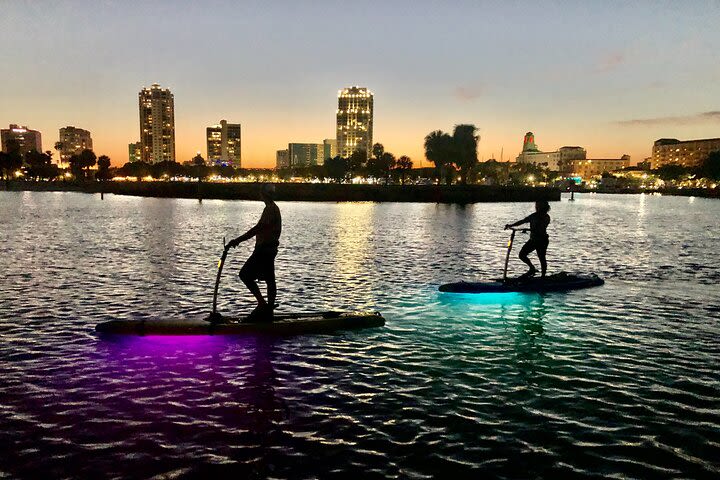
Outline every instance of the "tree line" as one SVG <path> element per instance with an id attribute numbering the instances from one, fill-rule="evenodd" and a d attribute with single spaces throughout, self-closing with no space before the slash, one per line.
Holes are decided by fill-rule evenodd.
<path id="1" fill-rule="evenodd" d="M 5 179 L 10 179 L 20 169 L 25 177 L 38 180 L 51 180 L 64 175 L 57 164 L 52 163 L 53 151 L 40 152 L 34 149 L 23 152 L 17 140 L 9 139 L 6 144 L 7 152 L 0 152 L 0 172 Z M 104 154 L 99 157 L 91 150 L 87 149 L 77 154 L 71 155 L 68 160 L 70 171 L 76 178 L 94 178 L 98 180 L 107 180 L 111 178 L 110 171 L 110 158 Z M 98 170 L 92 176 L 90 169 L 97 164 Z M 55 149 L 60 150 L 62 143 L 57 141 Z"/>
<path id="2" fill-rule="evenodd" d="M 408 178 L 432 178 L 442 183 L 482 183 L 504 185 L 521 185 L 538 182 L 545 183 L 562 180 L 561 175 L 538 165 L 490 160 L 480 163 L 477 158 L 478 128 L 471 124 L 457 124 L 451 134 L 435 129 L 424 138 L 425 157 L 434 164 L 434 168 L 413 169 L 414 162 L 406 155 L 397 158 L 379 143 L 373 144 L 370 159 L 366 150 L 357 150 L 347 158 L 339 156 L 326 159 L 322 165 L 285 167 L 272 171 L 268 169 L 245 169 L 222 165 L 208 166 L 204 158 L 199 154 L 189 161 L 182 163 L 168 161 L 151 164 L 143 162 L 129 162 L 118 168 L 110 168 L 110 158 L 105 155 L 98 156 L 91 150 L 84 150 L 68 158 L 71 175 L 77 180 L 108 180 L 115 176 L 145 178 L 191 177 L 202 181 L 213 174 L 225 178 L 271 175 L 287 180 L 296 177 L 310 179 L 329 180 L 340 183 L 348 181 L 355 177 L 371 178 L 380 183 L 405 183 Z M 6 145 L 7 152 L 0 152 L 0 176 L 10 180 L 21 168 L 26 178 L 53 180 L 65 174 L 52 162 L 53 151 L 40 152 L 33 150 L 22 152 L 17 141 L 11 138 Z M 720 180 L 720 152 L 713 152 L 698 167 L 690 168 L 675 164 L 666 165 L 650 172 L 664 181 L 674 181 L 690 177 Z M 57 142 L 54 148 L 60 153 L 63 143 Z M 96 172 L 90 170 L 97 165 Z"/>

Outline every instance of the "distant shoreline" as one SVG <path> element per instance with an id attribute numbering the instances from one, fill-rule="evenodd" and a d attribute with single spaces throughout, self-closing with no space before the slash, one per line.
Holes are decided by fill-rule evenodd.
<path id="1" fill-rule="evenodd" d="M 460 204 L 492 202 L 530 202 L 540 199 L 559 202 L 561 193 L 569 194 L 569 191 L 550 187 L 525 187 L 470 185 L 372 185 L 293 183 L 276 183 L 278 201 L 357 202 L 363 201 L 384 202 L 454 203 Z M 135 196 L 170 198 L 253 200 L 258 199 L 259 183 L 236 183 L 204 182 L 199 185 L 195 182 L 89 182 L 85 183 L 63 182 L 38 182 L 13 180 L 9 182 L 0 182 L 0 191 L 63 191 L 89 193 L 108 193 Z M 634 189 L 578 189 L 575 193 L 633 194 L 652 193 L 675 196 L 689 196 L 720 199 L 720 189 L 683 188 L 650 190 Z"/>
<path id="2" fill-rule="evenodd" d="M 596 189 L 591 189 L 583 188 L 574 191 L 580 193 L 625 194 L 658 194 L 672 196 L 677 196 L 710 198 L 720 199 L 720 189 L 694 188 L 679 188 L 645 189 L 634 188 Z M 568 195 L 569 191 L 562 191 Z"/>
<path id="3" fill-rule="evenodd" d="M 559 202 L 561 193 L 559 189 L 547 187 L 524 187 L 469 185 L 379 185 L 345 184 L 289 183 L 276 183 L 276 200 L 281 201 L 339 202 L 358 202 L 362 201 L 383 202 L 455 203 L 460 204 L 491 202 L 531 202 L 541 199 Z M 171 198 L 246 200 L 254 200 L 259 198 L 260 183 L 170 182 L 159 181 L 149 182 L 89 182 L 85 183 L 11 181 L 7 183 L 0 181 L 0 189 L 10 191 L 66 191 L 90 193 L 107 193 L 136 196 Z"/>

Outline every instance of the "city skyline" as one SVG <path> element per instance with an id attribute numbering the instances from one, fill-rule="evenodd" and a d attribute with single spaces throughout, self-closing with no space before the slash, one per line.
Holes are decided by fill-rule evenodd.
<path id="1" fill-rule="evenodd" d="M 366 86 L 377 95 L 373 139 L 397 155 L 409 155 L 417 166 L 427 165 L 422 148 L 424 136 L 435 129 L 450 130 L 454 124 L 473 123 L 480 128 L 479 158 L 514 159 L 521 151 L 524 132 L 534 131 L 541 151 L 554 151 L 565 145 L 581 145 L 592 158 L 618 158 L 627 152 L 635 163 L 651 156 L 653 141 L 662 138 L 698 139 L 719 137 L 720 115 L 715 99 L 720 95 L 720 68 L 714 47 L 720 35 L 711 28 L 720 8 L 714 3 L 670 4 L 658 9 L 652 2 L 575 5 L 553 2 L 506 5 L 457 2 L 449 8 L 427 2 L 424 9 L 402 2 L 366 9 L 325 3 L 296 6 L 247 4 L 241 17 L 229 2 L 217 2 L 214 10 L 184 2 L 181 9 L 163 1 L 156 4 L 65 2 L 40 7 L 17 2 L 4 5 L 0 36 L 7 46 L 23 41 L 23 49 L 5 49 L 0 56 L 14 71 L 0 97 L 0 125 L 21 124 L 44 133 L 44 150 L 50 150 L 59 128 L 71 124 L 91 131 L 96 153 L 109 155 L 116 167 L 127 162 L 128 143 L 137 140 L 137 90 L 155 82 L 172 91 L 176 102 L 176 161 L 186 161 L 205 148 L 205 126 L 215 124 L 218 118 L 230 118 L 243 125 L 243 167 L 274 167 L 276 151 L 289 143 L 333 137 L 338 90 L 352 84 Z M 320 32 L 305 32 L 292 23 L 299 18 L 312 18 L 321 12 L 331 18 L 352 17 L 369 32 L 360 39 L 347 36 L 345 26 L 331 22 Z M 239 64 L 212 68 L 223 54 L 209 47 L 231 40 L 238 46 Z M 309 70 L 303 67 L 310 58 L 334 58 Z"/>

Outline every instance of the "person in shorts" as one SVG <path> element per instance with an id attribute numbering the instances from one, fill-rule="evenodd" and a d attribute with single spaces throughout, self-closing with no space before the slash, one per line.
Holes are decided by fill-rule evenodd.
<path id="1" fill-rule="evenodd" d="M 519 257 L 529 267 L 528 271 L 519 278 L 527 278 L 535 275 L 537 271 L 528 256 L 531 252 L 536 251 L 541 267 L 541 276 L 545 277 L 547 268 L 546 253 L 549 243 L 549 237 L 547 233 L 547 228 L 550 222 L 550 217 L 548 213 L 550 209 L 549 203 L 545 200 L 538 200 L 535 205 L 536 212 L 517 222 L 505 226 L 506 229 L 528 223 L 530 227 L 530 238 L 520 250 Z"/>
<path id="2" fill-rule="evenodd" d="M 274 203 L 275 187 L 271 184 L 266 184 L 261 189 L 261 199 L 265 202 L 265 207 L 258 223 L 244 234 L 230 241 L 227 246 L 231 248 L 236 247 L 242 242 L 254 237 L 256 241 L 254 250 L 239 272 L 239 277 L 255 297 L 258 303 L 256 308 L 251 312 L 245 321 L 272 321 L 277 291 L 274 262 L 277 254 L 282 227 L 281 222 L 281 216 L 278 206 Z M 259 280 L 265 281 L 267 288 L 267 300 L 263 297 L 257 282 Z"/>

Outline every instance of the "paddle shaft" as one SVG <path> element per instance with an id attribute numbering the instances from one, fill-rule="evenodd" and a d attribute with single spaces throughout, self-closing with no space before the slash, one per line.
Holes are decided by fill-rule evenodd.
<path id="1" fill-rule="evenodd" d="M 217 300 L 218 292 L 221 276 L 222 271 L 229 249 L 227 245 L 225 245 L 225 239 L 223 239 L 224 249 L 219 263 L 218 268 L 214 290 L 213 301 L 213 306 L 212 313 L 215 314 L 217 313 Z"/>
<path id="2" fill-rule="evenodd" d="M 509 228 L 512 232 L 508 244 L 505 263 L 503 275 L 503 285 L 507 280 L 507 273 L 509 262 L 510 255 L 515 236 L 516 232 L 519 231 L 525 233 L 529 230 L 526 228 L 517 228 L 511 227 Z"/>
<path id="3" fill-rule="evenodd" d="M 516 231 L 513 228 L 512 231 L 510 239 L 508 243 L 503 275 L 503 283 L 506 283 L 507 279 L 507 273 L 509 262 L 510 255 Z"/>

